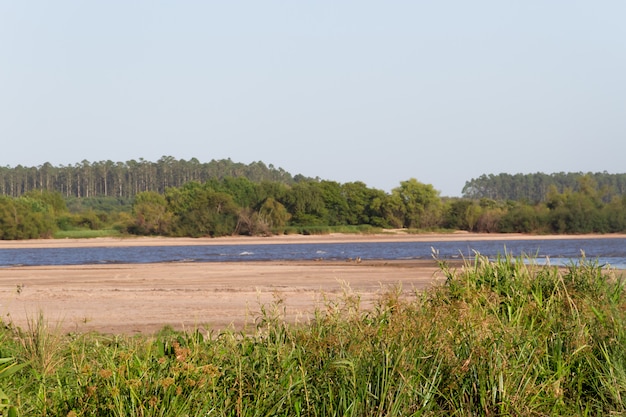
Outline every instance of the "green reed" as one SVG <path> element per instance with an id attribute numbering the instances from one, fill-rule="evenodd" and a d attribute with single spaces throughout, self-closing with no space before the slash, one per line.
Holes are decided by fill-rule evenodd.
<path id="1" fill-rule="evenodd" d="M 454 268 L 444 262 L 439 263 L 447 281 L 424 292 L 407 292 L 400 288 L 388 288 L 371 308 L 363 309 L 358 295 L 348 291 L 339 299 L 328 300 L 307 324 L 286 323 L 282 299 L 262 308 L 253 333 L 231 331 L 216 333 L 199 328 L 186 333 L 166 329 L 150 337 L 107 336 L 96 334 L 77 334 L 46 338 L 38 324 L 25 333 L 9 326 L 2 336 L 2 354 L 30 362 L 9 381 L 0 381 L 0 385 L 24 415 L 91 416 L 321 416 L 616 415 L 626 413 L 626 300 L 623 283 L 616 272 L 583 258 L 565 268 L 537 265 L 530 259 L 504 256 L 492 261 L 479 255 Z M 37 344 L 45 346 L 45 351 L 33 356 Z M 42 358 L 55 358 L 48 367 Z"/>

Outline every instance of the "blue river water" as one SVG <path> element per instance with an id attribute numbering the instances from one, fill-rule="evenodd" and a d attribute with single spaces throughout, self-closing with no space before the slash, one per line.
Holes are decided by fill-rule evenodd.
<path id="1" fill-rule="evenodd" d="M 577 239 L 464 241 L 332 243 L 314 244 L 301 243 L 293 244 L 215 245 L 179 246 L 113 247 L 0 249 L 0 267 L 23 266 L 109 264 L 135 263 L 183 262 L 268 261 L 307 260 L 342 260 L 359 257 L 364 260 L 409 260 L 432 259 L 433 250 L 437 251 L 440 259 L 472 258 L 476 252 L 491 258 L 507 253 L 516 256 L 528 256 L 540 264 L 548 260 L 553 265 L 577 263 L 583 251 L 588 259 L 619 269 L 626 269 L 626 239 L 621 238 L 589 239 Z"/>

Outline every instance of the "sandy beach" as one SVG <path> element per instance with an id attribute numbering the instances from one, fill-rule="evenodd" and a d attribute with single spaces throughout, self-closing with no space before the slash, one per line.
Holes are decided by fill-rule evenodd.
<path id="1" fill-rule="evenodd" d="M 217 331 L 231 327 L 238 329 L 252 329 L 260 315 L 261 307 L 280 299 L 287 319 L 292 322 L 307 322 L 316 308 L 324 308 L 325 302 L 342 297 L 345 293 L 358 294 L 365 308 L 382 293 L 398 286 L 408 294 L 442 281 L 443 277 L 434 261 L 299 261 L 295 262 L 245 262 L 55 266 L 0 268 L 0 313 L 5 323 L 11 322 L 23 328 L 41 312 L 52 327 L 58 326 L 63 332 L 152 333 L 168 325 L 178 329 L 191 329 L 201 327 Z M 537 239 L 537 236 L 513 235 L 479 235 L 459 233 L 438 235 L 409 235 L 405 234 L 305 236 L 295 235 L 255 238 L 238 237 L 213 239 L 123 238 L 43 240 L 0 242 L 0 248 L 184 245 L 382 241 L 429 241 L 485 239 Z M 546 236 L 550 239 L 563 237 Z"/>
<path id="2" fill-rule="evenodd" d="M 394 230 L 383 233 L 375 234 L 346 234 L 334 233 L 322 235 L 299 235 L 295 234 L 264 237 L 235 236 L 231 237 L 207 238 L 138 237 L 75 239 L 38 239 L 13 241 L 5 240 L 0 240 L 0 249 L 30 248 L 49 247 L 114 247 L 137 246 L 162 246 L 217 245 L 255 244 L 312 243 L 342 243 L 375 241 L 380 242 L 396 242 L 405 241 L 410 242 L 484 240 L 517 240 L 548 239 L 610 238 L 626 238 L 626 234 L 610 234 L 600 235 L 596 234 L 580 235 L 532 235 L 511 233 L 507 234 L 473 233 L 464 232 L 446 233 L 430 233 L 412 234 Z"/>

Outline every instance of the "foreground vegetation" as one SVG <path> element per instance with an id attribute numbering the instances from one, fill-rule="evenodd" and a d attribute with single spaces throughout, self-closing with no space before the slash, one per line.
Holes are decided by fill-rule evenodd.
<path id="1" fill-rule="evenodd" d="M 374 308 L 362 309 L 357 295 L 347 292 L 340 301 L 328 301 L 309 324 L 295 325 L 284 322 L 281 299 L 263 309 L 252 332 L 226 332 L 218 334 L 200 329 L 190 332 L 163 331 L 152 337 L 105 336 L 92 334 L 59 335 L 39 316 L 25 329 L 6 328 L 1 334 L 1 354 L 27 365 L 0 383 L 12 403 L 25 415 L 86 416 L 248 416 L 271 415 L 297 416 L 520 415 L 620 415 L 626 413 L 626 297 L 622 280 L 611 271 L 585 259 L 566 268 L 536 265 L 526 260 L 503 257 L 492 262 L 480 255 L 457 270 L 441 263 L 447 281 L 422 293 L 407 293 L 395 288 L 381 296 Z"/>

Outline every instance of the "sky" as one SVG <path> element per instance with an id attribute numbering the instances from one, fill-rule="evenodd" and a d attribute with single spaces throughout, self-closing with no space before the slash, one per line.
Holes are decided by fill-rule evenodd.
<path id="1" fill-rule="evenodd" d="M 487 173 L 626 172 L 626 3 L 622 0 L 429 1 L 309 0 L 294 1 L 90 0 L 21 1 L 0 0 L 0 166 L 72 165 L 84 161 L 158 160 L 162 156 L 198 160 L 226 159 L 246 163 L 262 161 L 296 174 L 341 182 L 361 181 L 371 187 L 389 191 L 411 177 L 433 186 L 444 196 L 459 196 L 466 181 Z"/>

